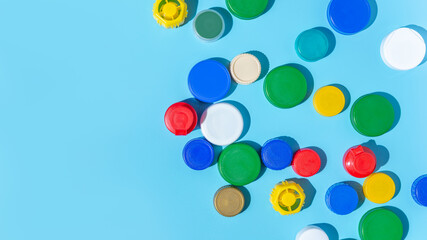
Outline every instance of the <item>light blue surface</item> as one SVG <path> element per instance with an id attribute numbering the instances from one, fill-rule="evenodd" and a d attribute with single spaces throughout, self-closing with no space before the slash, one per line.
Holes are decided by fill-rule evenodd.
<path id="1" fill-rule="evenodd" d="M 396 172 L 401 182 L 401 192 L 386 205 L 396 207 L 405 212 L 409 220 L 409 232 L 406 239 L 421 240 L 426 238 L 425 220 L 427 209 L 417 205 L 411 196 L 411 184 L 419 176 L 427 173 L 427 161 L 425 157 L 427 128 L 426 94 L 427 82 L 427 63 L 411 71 L 399 72 L 388 68 L 380 58 L 381 39 L 394 29 L 411 24 L 427 27 L 427 2 L 423 0 L 378 0 L 378 17 L 371 27 L 351 37 L 335 34 L 337 43 L 334 52 L 326 58 L 314 63 L 306 63 L 299 58 L 294 49 L 295 38 L 304 30 L 319 26 L 329 27 L 326 16 L 327 1 L 276 1 L 267 13 L 254 20 L 247 21 L 234 18 L 232 29 L 225 37 L 214 43 L 201 42 L 193 33 L 191 22 L 175 30 L 167 30 L 157 25 L 152 16 L 152 0 L 77 0 L 73 1 L 47 0 L 0 0 L 0 240 L 154 239 L 294 239 L 297 232 L 308 224 L 325 223 L 334 225 L 341 239 L 359 239 L 357 231 L 359 220 L 365 212 L 379 205 L 366 201 L 358 210 L 346 216 L 339 216 L 329 211 L 324 202 L 325 191 L 334 183 L 349 180 L 363 182 L 348 175 L 342 167 L 342 156 L 349 147 L 371 140 L 359 134 L 352 128 L 349 118 L 349 109 L 335 117 L 325 118 L 316 113 L 312 105 L 312 96 L 299 106 L 287 110 L 275 108 L 265 98 L 262 89 L 263 79 L 249 86 L 239 86 L 227 99 L 239 102 L 247 108 L 251 118 L 250 129 L 242 140 L 250 140 L 262 145 L 266 140 L 280 136 L 291 136 L 303 147 L 317 146 L 326 153 L 328 160 L 325 170 L 309 179 L 317 192 L 311 206 L 295 216 L 281 216 L 273 210 L 269 201 L 269 195 L 276 182 L 297 176 L 290 167 L 280 171 L 267 170 L 261 178 L 246 186 L 251 196 L 250 206 L 241 214 L 233 218 L 222 217 L 214 209 L 212 199 L 216 190 L 227 183 L 220 177 L 216 165 L 203 171 L 194 171 L 187 167 L 180 156 L 186 141 L 202 135 L 199 129 L 185 137 L 175 137 L 164 127 L 163 114 L 169 105 L 191 97 L 187 84 L 187 75 L 194 64 L 207 58 L 220 57 L 230 60 L 238 54 L 252 50 L 262 51 L 269 60 L 270 68 L 289 63 L 298 63 L 308 67 L 314 78 L 314 89 L 333 83 L 342 84 L 350 91 L 352 101 L 365 94 L 380 91 L 392 94 L 400 102 L 401 116 L 399 124 L 390 132 L 375 139 L 377 144 L 387 147 L 390 156 L 387 164 L 379 170 Z M 225 7 L 225 0 L 199 0 L 198 11 L 212 7 Z"/>

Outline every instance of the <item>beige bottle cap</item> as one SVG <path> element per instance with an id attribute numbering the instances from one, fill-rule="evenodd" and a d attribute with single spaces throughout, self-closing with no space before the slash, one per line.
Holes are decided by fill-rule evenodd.
<path id="1" fill-rule="evenodd" d="M 217 212 L 224 216 L 228 217 L 232 217 L 240 213 L 243 209 L 245 201 L 243 193 L 237 188 L 233 186 L 225 186 L 221 188 L 215 193 L 214 200 L 214 205 Z"/>
<path id="2" fill-rule="evenodd" d="M 252 54 L 245 53 L 239 55 L 234 58 L 230 64 L 230 72 L 234 80 L 239 84 L 248 85 L 256 81 L 259 77 L 261 73 L 261 65 L 259 60 Z"/>

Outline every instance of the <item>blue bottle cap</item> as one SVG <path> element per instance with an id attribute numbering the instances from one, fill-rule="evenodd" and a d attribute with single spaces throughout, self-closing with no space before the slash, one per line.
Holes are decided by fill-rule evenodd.
<path id="1" fill-rule="evenodd" d="M 183 150 L 183 158 L 186 164 L 191 168 L 195 170 L 202 170 L 208 168 L 212 164 L 215 155 L 214 150 L 212 146 L 209 142 L 201 138 L 197 138 L 199 139 L 194 139 L 189 141 L 185 146 Z"/>
<path id="2" fill-rule="evenodd" d="M 293 152 L 291 148 L 288 143 L 280 139 L 272 139 L 267 141 L 262 148 L 261 153 L 261 157 L 264 165 L 270 169 L 276 170 L 280 170 L 285 168 L 291 164 L 293 155 Z"/>
<path id="3" fill-rule="evenodd" d="M 333 212 L 340 215 L 344 215 L 348 214 L 352 212 L 357 208 L 359 200 L 357 191 L 349 185 L 345 183 L 336 183 L 329 188 L 326 194 L 325 200 L 328 208 Z"/>
<path id="4" fill-rule="evenodd" d="M 357 33 L 363 30 L 368 26 L 371 16 L 371 6 L 367 0 L 331 0 L 329 4 L 327 13 L 329 22 L 333 29 L 340 33 L 345 35 L 349 35 Z"/>
<path id="5" fill-rule="evenodd" d="M 193 96 L 197 99 L 203 102 L 212 103 L 220 100 L 226 96 L 230 88 L 231 83 L 231 79 L 230 74 L 227 68 L 221 63 L 217 61 L 213 60 L 205 60 L 198 63 L 192 68 L 188 77 L 188 83 L 189 89 Z"/>
<path id="6" fill-rule="evenodd" d="M 413 198 L 419 205 L 427 207 L 427 174 L 422 176 L 421 176 L 415 180 L 412 186 L 411 193 L 412 191 L 412 196 Z"/>

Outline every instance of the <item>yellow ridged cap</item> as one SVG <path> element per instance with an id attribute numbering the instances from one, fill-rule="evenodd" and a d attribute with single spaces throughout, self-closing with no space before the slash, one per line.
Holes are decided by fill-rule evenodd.
<path id="1" fill-rule="evenodd" d="M 270 201 L 272 204 L 274 209 L 278 212 L 283 215 L 287 215 L 294 214 L 300 212 L 304 204 L 305 199 L 305 195 L 303 190 L 301 186 L 296 183 L 292 181 L 286 181 L 278 184 L 274 187 L 270 196 Z"/>
<path id="2" fill-rule="evenodd" d="M 158 23 L 166 28 L 174 28 L 179 26 L 184 23 L 186 17 L 188 13 L 187 10 L 187 5 L 184 0 L 156 0 L 153 7 L 153 17 Z"/>

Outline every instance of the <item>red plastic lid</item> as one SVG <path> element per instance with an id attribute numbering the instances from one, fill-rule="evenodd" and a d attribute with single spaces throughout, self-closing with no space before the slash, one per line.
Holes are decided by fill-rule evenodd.
<path id="1" fill-rule="evenodd" d="M 197 123 L 197 114 L 194 108 L 190 105 L 184 102 L 179 102 L 170 106 L 167 110 L 164 117 L 165 124 L 169 131 L 176 135 L 186 135 L 192 131 L 196 127 Z"/>
<path id="2" fill-rule="evenodd" d="M 301 149 L 297 151 L 294 155 L 292 163 L 292 167 L 295 172 L 299 175 L 303 177 L 309 177 L 315 175 L 320 169 L 321 165 L 321 161 L 320 157 L 317 153 L 317 152 L 311 149 L 307 148 L 305 149 Z"/>
<path id="3" fill-rule="evenodd" d="M 373 173 L 376 167 L 376 157 L 372 150 L 367 147 L 359 145 L 359 146 L 351 148 L 345 153 L 343 160 L 343 164 L 346 171 L 351 175 L 358 178 L 364 178 L 368 176 Z"/>

